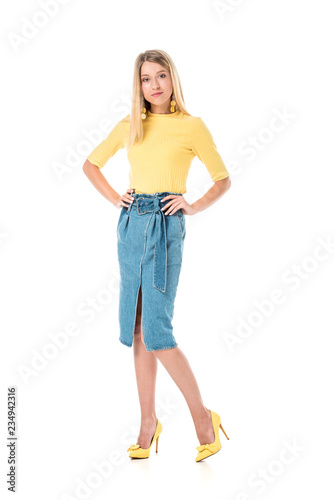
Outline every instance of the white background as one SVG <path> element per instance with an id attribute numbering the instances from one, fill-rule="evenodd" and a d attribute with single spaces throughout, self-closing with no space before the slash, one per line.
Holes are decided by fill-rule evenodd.
<path id="1" fill-rule="evenodd" d="M 331 1 L 252 0 L 216 2 L 195 0 L 158 2 L 63 1 L 55 13 L 41 17 L 43 1 L 19 1 L 8 3 L 1 10 L 1 140 L 0 258 L 1 272 L 1 496 L 7 492 L 7 387 L 17 385 L 17 499 L 51 499 L 162 498 L 205 498 L 233 500 L 331 497 L 332 493 L 332 367 L 334 242 L 333 219 L 333 39 Z M 220 432 L 222 450 L 202 463 L 195 463 L 198 443 L 191 416 L 183 396 L 161 364 L 157 367 L 157 415 L 163 426 L 158 455 L 153 445 L 149 460 L 129 460 L 126 448 L 136 440 L 141 418 L 131 349 L 119 343 L 116 232 L 119 211 L 96 191 L 81 169 L 85 159 L 98 142 L 86 142 L 107 118 L 111 127 L 130 111 L 134 59 L 146 49 L 163 49 L 173 58 L 180 76 L 188 112 L 205 120 L 230 173 L 232 188 L 213 206 L 186 220 L 187 236 L 173 324 L 175 338 L 192 366 L 206 406 L 219 413 L 230 441 Z M 196 158 L 191 167 L 185 197 L 190 203 L 201 197 L 212 184 L 205 166 Z M 102 170 L 119 194 L 127 190 L 129 164 L 123 149 Z M 77 329 L 64 348 L 55 349 L 51 360 L 52 334 L 68 332 L 72 325 Z M 105 478 L 97 473 L 95 464 L 114 464 Z M 45 23 L 27 37 L 30 22 Z M 259 302 L 268 304 L 260 313 Z M 240 331 L 241 321 L 250 326 Z M 94 298 L 98 311 L 89 305 Z"/>

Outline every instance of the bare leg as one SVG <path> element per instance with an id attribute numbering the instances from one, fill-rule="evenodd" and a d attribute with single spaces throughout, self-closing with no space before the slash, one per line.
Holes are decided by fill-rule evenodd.
<path id="1" fill-rule="evenodd" d="M 137 442 L 142 448 L 148 448 L 150 444 L 156 428 L 157 419 L 155 411 L 155 392 L 157 369 L 157 359 L 153 352 L 147 352 L 142 338 L 141 309 L 141 289 L 140 287 L 138 298 L 136 321 L 133 346 L 135 369 L 139 399 L 141 410 L 141 424 L 140 431 Z"/>
<path id="2" fill-rule="evenodd" d="M 187 359 L 181 350 L 177 347 L 174 348 L 152 351 L 164 366 L 182 393 L 186 400 L 194 422 L 197 435 L 200 445 L 214 442 L 214 432 L 212 424 L 211 415 L 210 411 L 204 405 L 197 382 Z"/>

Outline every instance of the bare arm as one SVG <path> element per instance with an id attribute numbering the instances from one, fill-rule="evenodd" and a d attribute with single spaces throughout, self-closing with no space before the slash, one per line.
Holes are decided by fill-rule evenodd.
<path id="1" fill-rule="evenodd" d="M 206 192 L 204 196 L 203 196 L 191 205 L 194 210 L 193 214 L 197 213 L 200 211 L 204 210 L 210 206 L 214 203 L 229 189 L 231 185 L 231 181 L 229 176 L 224 179 L 216 181 L 212 187 Z"/>
<path id="2" fill-rule="evenodd" d="M 231 187 L 231 181 L 229 176 L 221 180 L 216 181 L 212 187 L 199 199 L 192 204 L 188 203 L 183 196 L 177 195 L 168 195 L 160 201 L 167 201 L 166 205 L 162 209 L 166 215 L 174 214 L 177 210 L 182 209 L 182 212 L 187 215 L 194 215 L 199 212 L 207 208 L 214 203 Z"/>
<path id="3" fill-rule="evenodd" d="M 123 206 L 127 207 L 128 205 L 123 201 L 127 200 L 129 204 L 131 197 L 128 193 L 121 196 L 113 189 L 104 176 L 99 168 L 88 160 L 86 160 L 83 166 L 83 171 L 94 186 L 101 194 L 117 208 Z"/>

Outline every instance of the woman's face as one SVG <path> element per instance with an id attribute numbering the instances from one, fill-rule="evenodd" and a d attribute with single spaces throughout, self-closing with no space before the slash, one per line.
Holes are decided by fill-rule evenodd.
<path id="1" fill-rule="evenodd" d="M 146 100 L 151 103 L 151 107 L 152 111 L 169 112 L 170 98 L 172 92 L 172 82 L 170 72 L 158 63 L 145 61 L 141 67 L 141 86 L 143 94 Z M 158 93 L 160 95 L 153 95 Z"/>

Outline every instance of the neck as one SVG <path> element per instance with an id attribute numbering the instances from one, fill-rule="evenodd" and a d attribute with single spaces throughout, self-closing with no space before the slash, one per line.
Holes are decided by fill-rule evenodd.
<path id="1" fill-rule="evenodd" d="M 153 105 L 153 107 L 151 103 L 151 107 L 150 111 L 155 114 L 171 114 L 170 108 L 169 104 L 168 107 L 164 106 L 165 107 Z"/>

